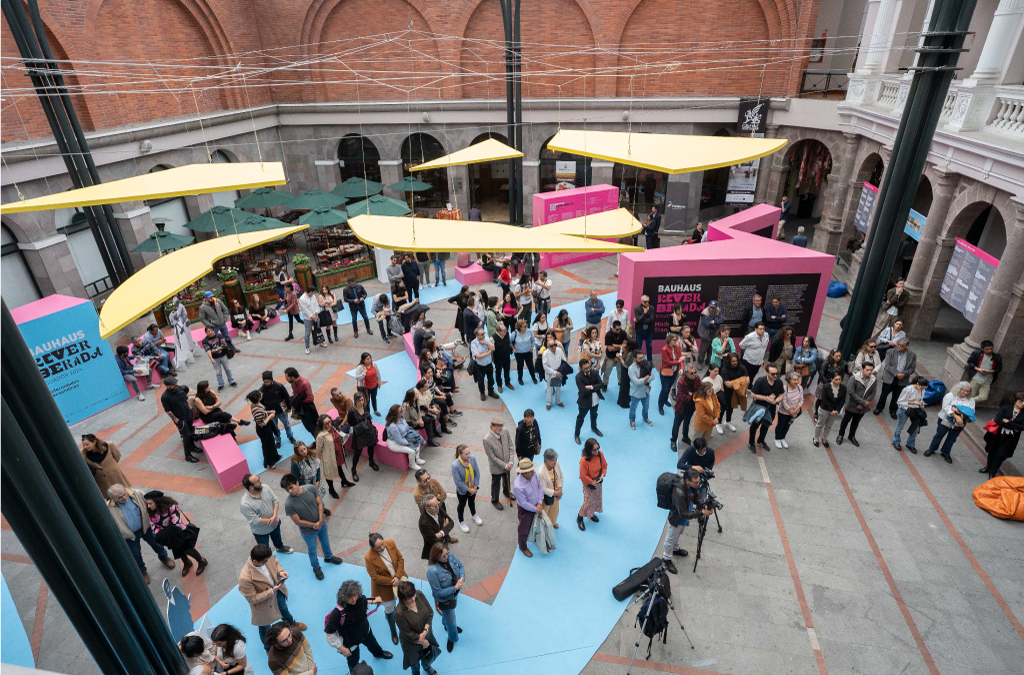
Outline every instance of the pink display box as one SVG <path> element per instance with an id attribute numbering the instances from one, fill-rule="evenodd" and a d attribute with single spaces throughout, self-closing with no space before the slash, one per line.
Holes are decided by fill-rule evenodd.
<path id="1" fill-rule="evenodd" d="M 463 285 L 470 287 L 485 283 L 493 283 L 493 274 L 483 269 L 479 263 L 475 262 L 465 268 L 459 267 L 455 267 L 455 277 L 457 281 Z"/>
<path id="2" fill-rule="evenodd" d="M 402 471 L 408 470 L 408 456 L 402 453 L 396 453 L 390 450 L 385 442 L 378 440 L 374 450 L 374 456 L 375 462 L 382 463 Z M 336 409 L 332 408 L 325 413 L 335 420 L 339 417 Z M 378 439 L 382 438 L 383 426 L 374 422 Z M 345 449 L 352 453 L 351 438 L 346 442 Z"/>
<path id="3" fill-rule="evenodd" d="M 618 209 L 619 189 L 611 185 L 604 184 L 551 192 L 537 193 L 533 195 L 533 223 L 534 227 L 610 210 Z M 549 269 L 612 255 L 608 253 L 545 252 L 540 254 L 541 269 Z"/>
<path id="4" fill-rule="evenodd" d="M 204 441 L 196 441 L 201 447 L 222 488 L 226 492 L 240 485 L 243 477 L 249 472 L 248 463 L 233 437 L 229 434 L 222 434 Z M 194 426 L 200 426 L 204 424 L 201 420 L 194 420 Z"/>
<path id="5" fill-rule="evenodd" d="M 763 203 L 716 222 L 709 229 L 708 242 L 620 255 L 618 297 L 625 299 L 631 311 L 639 304 L 641 295 L 648 294 L 655 309 L 654 351 L 660 353 L 672 308 L 677 302 L 683 305 L 685 318 L 695 333 L 700 313 L 711 300 L 718 300 L 733 331 L 732 337 L 737 344 L 747 332 L 739 317 L 755 291 L 765 295 L 765 305 L 771 292 L 791 298 L 793 302 L 785 302 L 799 340 L 803 335 L 815 335 L 818 329 L 834 264 L 834 256 L 774 240 L 781 210 Z"/>

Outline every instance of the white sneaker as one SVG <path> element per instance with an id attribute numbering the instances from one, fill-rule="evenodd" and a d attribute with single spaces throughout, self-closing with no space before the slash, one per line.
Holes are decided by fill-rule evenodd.
<path id="1" fill-rule="evenodd" d="M 774 443 L 776 448 L 781 449 L 783 446 L 783 442 L 779 440 L 775 440 Z"/>
<path id="2" fill-rule="evenodd" d="M 719 424 L 715 426 L 715 430 L 719 435 L 723 435 L 724 433 L 723 425 Z"/>
<path id="3" fill-rule="evenodd" d="M 480 526 L 484 523 L 483 522 L 479 515 L 472 515 L 472 519 L 476 525 Z"/>
<path id="4" fill-rule="evenodd" d="M 425 460 L 419 458 L 415 460 L 415 463 L 422 467 L 423 466 L 426 464 Z"/>
<path id="5" fill-rule="evenodd" d="M 787 441 L 783 439 L 781 442 L 782 447 L 788 449 L 789 447 Z"/>
<path id="6" fill-rule="evenodd" d="M 246 334 L 246 340 L 251 340 L 252 338 L 251 331 L 247 333 Z"/>
<path id="7" fill-rule="evenodd" d="M 148 388 L 151 389 L 156 389 L 160 386 L 156 384 L 151 382 Z"/>
<path id="8" fill-rule="evenodd" d="M 729 430 L 734 432 L 737 430 L 735 426 L 735 425 L 730 422 L 725 425 L 729 428 Z"/>
<path id="9" fill-rule="evenodd" d="M 460 521 L 459 524 L 460 529 L 465 533 L 469 533 L 469 528 L 467 524 L 464 522 Z"/>
<path id="10" fill-rule="evenodd" d="M 144 401 L 146 400 L 143 394 L 141 393 L 139 393 L 137 397 L 138 400 L 140 401 Z"/>
<path id="11" fill-rule="evenodd" d="M 307 356 L 310 352 L 309 348 L 306 348 L 305 350 L 305 354 L 307 354 Z"/>

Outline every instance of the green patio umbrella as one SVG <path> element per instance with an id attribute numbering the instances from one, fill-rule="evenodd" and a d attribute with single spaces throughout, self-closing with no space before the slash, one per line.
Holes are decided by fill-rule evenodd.
<path id="1" fill-rule="evenodd" d="M 290 208 L 297 210 L 314 210 L 318 208 L 331 208 L 344 204 L 347 199 L 328 192 L 324 192 L 318 189 L 312 189 L 295 198 L 289 203 Z"/>
<path id="2" fill-rule="evenodd" d="M 152 234 L 132 251 L 138 253 L 151 253 L 155 252 L 161 255 L 169 250 L 180 248 L 186 246 L 194 241 L 194 237 L 179 235 L 163 231 L 157 231 Z"/>
<path id="3" fill-rule="evenodd" d="M 246 195 L 235 200 L 235 207 L 240 208 L 258 208 L 267 209 L 274 206 L 283 205 L 290 206 L 294 198 L 290 193 L 285 192 L 266 187 L 261 187 Z"/>
<path id="4" fill-rule="evenodd" d="M 356 177 L 351 177 L 331 190 L 332 194 L 348 199 L 364 199 L 371 195 L 375 195 L 383 190 L 384 184 Z"/>
<path id="5" fill-rule="evenodd" d="M 416 192 L 430 189 L 432 185 L 419 180 L 414 177 L 408 176 L 393 184 L 388 186 L 388 188 L 396 191 L 407 192 Z"/>
<path id="6" fill-rule="evenodd" d="M 380 195 L 374 195 L 365 200 L 351 204 L 346 207 L 350 217 L 363 214 L 389 216 L 403 216 L 411 213 L 411 209 L 402 201 Z"/>
<path id="7" fill-rule="evenodd" d="M 312 228 L 328 227 L 346 223 L 348 219 L 348 214 L 344 212 L 324 207 L 318 207 L 301 216 L 298 223 L 308 225 Z"/>
<path id="8" fill-rule="evenodd" d="M 198 232 L 218 232 L 232 229 L 235 224 L 244 220 L 252 214 L 238 209 L 217 205 L 204 212 L 198 217 L 187 223 L 185 227 Z"/>
<path id="9" fill-rule="evenodd" d="M 224 232 L 225 235 L 238 234 L 268 230 L 280 227 L 286 227 L 286 224 L 276 219 L 268 218 L 254 214 L 249 214 L 245 219 L 236 223 L 234 227 L 230 228 Z"/>

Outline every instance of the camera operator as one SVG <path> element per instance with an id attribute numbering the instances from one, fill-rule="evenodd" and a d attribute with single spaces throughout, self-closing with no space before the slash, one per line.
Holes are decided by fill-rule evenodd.
<path id="1" fill-rule="evenodd" d="M 686 472 L 685 476 L 682 480 L 678 480 L 673 490 L 672 499 L 673 506 L 669 513 L 668 520 L 669 525 L 663 547 L 662 558 L 667 571 L 673 574 L 679 573 L 672 560 L 673 555 L 685 556 L 689 554 L 685 549 L 676 549 L 679 537 L 689 520 L 701 516 L 706 517 L 714 513 L 711 509 L 701 503 L 698 490 L 701 480 L 701 472 L 694 467 Z"/>
<path id="2" fill-rule="evenodd" d="M 690 446 L 686 448 L 677 463 L 677 469 L 681 477 L 684 476 L 691 468 L 701 473 L 713 469 L 715 462 L 715 453 L 713 449 L 707 446 L 707 442 L 701 437 L 697 437 Z"/>

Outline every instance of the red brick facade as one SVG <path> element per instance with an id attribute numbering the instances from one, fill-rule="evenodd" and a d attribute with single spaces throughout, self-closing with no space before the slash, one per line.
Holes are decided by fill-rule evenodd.
<path id="1" fill-rule="evenodd" d="M 89 87 L 76 97 L 77 110 L 86 129 L 101 129 L 261 104 L 333 101 L 503 98 L 502 13 L 496 0 L 79 0 L 39 0 L 55 58 L 70 60 L 77 74 L 68 82 Z M 795 95 L 820 0 L 522 0 L 525 98 L 581 97 L 643 97 Z M 4 68 L 3 141 L 47 136 L 50 132 L 25 76 L 12 67 L 19 55 L 5 21 L 0 31 Z M 240 63 L 248 76 L 226 75 Z"/>

